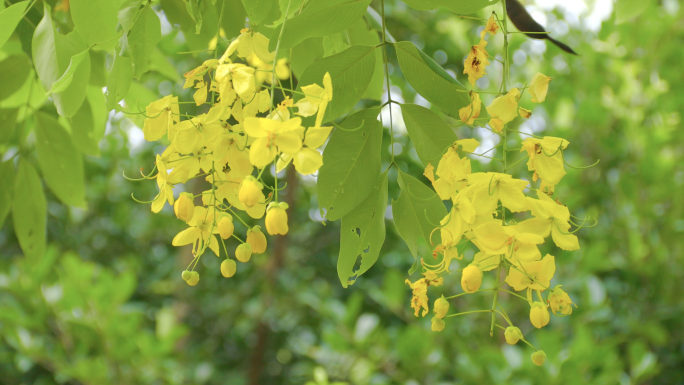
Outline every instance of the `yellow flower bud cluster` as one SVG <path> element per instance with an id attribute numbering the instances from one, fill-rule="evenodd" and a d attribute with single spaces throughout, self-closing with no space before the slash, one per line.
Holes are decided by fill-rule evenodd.
<path id="1" fill-rule="evenodd" d="M 150 202 L 153 213 L 159 213 L 168 202 L 177 217 L 189 226 L 172 239 L 173 246 L 192 245 L 193 261 L 182 277 L 192 287 L 199 282 L 199 274 L 194 270 L 200 257 L 209 249 L 218 257 L 223 250 L 226 258 L 219 269 L 224 277 L 233 277 L 238 265 L 229 257 L 225 241 L 234 238 L 240 242 L 235 251 L 235 260 L 248 263 L 252 255 L 266 253 L 267 240 L 259 225 L 249 225 L 240 215 L 241 211 L 254 220 L 264 218 L 266 230 L 270 235 L 284 235 L 289 233 L 287 203 L 278 202 L 279 185 L 266 186 L 261 176 L 266 168 L 276 167 L 278 173 L 292 163 L 297 172 L 307 175 L 317 172 L 324 162 L 319 149 L 327 140 L 333 127 L 322 127 L 328 104 L 333 100 L 333 80 L 328 72 L 313 84 L 300 84 L 303 95 L 295 105 L 291 97 L 296 95 L 293 89 L 278 106 L 273 104 L 274 79 L 281 81 L 291 78 L 288 59 L 281 59 L 274 63 L 275 53 L 268 50 L 269 38 L 246 27 L 222 55 L 208 60 L 184 74 L 184 88 L 194 88 L 193 103 L 202 114 L 190 115 L 196 107 L 181 104 L 176 96 L 168 95 L 146 106 L 143 130 L 145 139 L 152 142 L 167 139 L 167 148 L 154 159 L 156 175 L 146 175 L 144 179 L 156 179 L 160 193 Z M 195 178 L 202 178 L 208 185 L 201 193 L 182 192 L 174 198 L 174 187 Z M 303 117 L 315 116 L 315 122 L 309 127 L 303 126 Z M 236 232 L 236 223 L 245 229 Z"/>
<path id="2" fill-rule="evenodd" d="M 460 139 L 449 146 L 435 165 L 428 163 L 424 173 L 441 200 L 448 201 L 451 209 L 432 233 L 430 241 L 439 240 L 433 246 L 432 256 L 439 262 L 430 264 L 421 259 L 423 278 L 413 283 L 407 280 L 413 292 L 411 304 L 416 316 L 428 314 L 428 287 L 450 276 L 452 261 L 464 259 L 464 251 L 470 244 L 475 248 L 472 259 L 461 265 L 460 274 L 462 293 L 447 298 L 471 294 L 494 295 L 492 309 L 466 311 L 449 316 L 491 312 L 490 335 L 496 326 L 503 330 L 507 344 L 515 344 L 524 339 L 522 332 L 507 315 L 502 303 L 502 291 L 506 297 L 526 301 L 529 307 L 529 320 L 532 327 L 543 328 L 550 323 L 550 312 L 557 316 L 571 315 L 573 302 L 568 294 L 559 285 L 552 289 L 551 282 L 556 271 L 556 261 L 554 255 L 541 253 L 539 247 L 548 241 L 562 250 L 571 251 L 581 248 L 575 231 L 585 226 L 585 221 L 577 220 L 555 194 L 556 187 L 566 173 L 563 153 L 570 143 L 562 138 L 528 136 L 518 147 L 527 159 L 527 169 L 531 174 L 516 178 L 510 172 L 516 170 L 506 159 L 509 143 L 514 137 L 508 137 L 509 125 L 516 117 L 530 118 L 532 111 L 519 105 L 526 90 L 532 103 L 541 103 L 546 99 L 551 78 L 538 72 L 525 87 L 506 90 L 507 84 L 503 84 L 499 93 L 486 108 L 489 126 L 501 135 L 503 172 L 473 172 L 468 154 L 486 153 L 490 150 L 477 150 L 481 143 L 474 139 Z M 485 67 L 489 64 L 485 36 L 497 34 L 500 22 L 493 14 L 480 36 L 480 42 L 472 47 L 464 65 L 470 84 L 474 87 L 477 80 L 486 75 Z M 471 103 L 459 110 L 459 118 L 468 125 L 484 126 L 487 119 L 478 119 L 482 111 L 480 95 L 471 89 L 468 95 Z M 444 317 L 450 307 L 443 295 L 433 303 L 432 331 L 442 331 L 445 327 Z M 495 270 L 494 286 L 482 288 L 484 273 Z M 546 358 L 545 352 L 536 349 L 531 361 L 541 366 Z M 497 318 L 506 323 L 507 327 L 497 324 Z M 493 152 L 487 156 L 497 159 Z M 514 293 L 524 291 L 527 296 Z"/>

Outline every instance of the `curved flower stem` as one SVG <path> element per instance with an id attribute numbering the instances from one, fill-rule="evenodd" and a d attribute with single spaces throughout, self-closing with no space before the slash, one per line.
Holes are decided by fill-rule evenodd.
<path id="1" fill-rule="evenodd" d="M 480 289 L 473 293 L 468 293 L 466 292 L 457 294 L 452 296 L 446 297 L 444 298 L 447 299 L 451 299 L 459 297 L 464 295 L 478 293 L 476 292 L 489 291 L 496 290 L 496 288 L 490 288 L 486 289 Z"/>
<path id="2" fill-rule="evenodd" d="M 528 299 L 522 296 L 517 294 L 514 292 L 504 289 L 498 289 L 502 291 L 503 291 L 520 298 L 528 302 Z"/>
<path id="3" fill-rule="evenodd" d="M 448 315 L 444 317 L 446 318 L 455 317 L 457 316 L 469 314 L 478 313 L 491 313 L 494 311 L 492 310 L 473 310 L 475 311 L 470 311 L 459 313 Z"/>

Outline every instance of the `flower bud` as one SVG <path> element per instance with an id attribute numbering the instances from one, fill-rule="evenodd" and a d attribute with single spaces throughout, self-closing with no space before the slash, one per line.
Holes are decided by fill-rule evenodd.
<path id="1" fill-rule="evenodd" d="M 558 315 L 557 312 L 560 312 L 561 315 L 570 315 L 572 312 L 572 305 L 573 303 L 568 294 L 561 289 L 561 285 L 555 287 L 548 297 L 548 302 L 554 315 Z"/>
<path id="2" fill-rule="evenodd" d="M 258 204 L 260 199 L 263 195 L 262 190 L 263 187 L 261 183 L 257 181 L 252 175 L 246 177 L 242 182 L 238 194 L 238 198 L 242 204 L 249 208 L 250 208 Z"/>
<path id="3" fill-rule="evenodd" d="M 285 211 L 288 207 L 287 203 L 276 203 L 271 203 L 266 215 L 265 222 L 266 227 L 267 231 L 270 235 L 274 235 L 278 234 L 283 235 L 287 234 L 288 230 L 288 216 L 286 211 Z"/>
<path id="4" fill-rule="evenodd" d="M 194 210 L 193 195 L 189 193 L 181 193 L 179 197 L 173 205 L 175 214 L 177 218 L 187 222 L 191 221 L 194 214 Z"/>
<path id="5" fill-rule="evenodd" d="M 470 263 L 463 271 L 461 281 L 461 285 L 464 291 L 468 293 L 473 293 L 477 291 L 481 285 L 483 276 L 483 274 L 478 265 Z"/>
<path id="6" fill-rule="evenodd" d="M 238 246 L 235 253 L 238 260 L 239 261 L 245 263 L 249 261 L 251 257 L 252 253 L 252 248 L 250 244 L 248 243 L 243 243 Z"/>
<path id="7" fill-rule="evenodd" d="M 506 328 L 505 333 L 505 338 L 507 343 L 511 345 L 515 345 L 520 339 L 523 339 L 523 336 L 519 328 L 512 326 L 510 326 Z"/>
<path id="8" fill-rule="evenodd" d="M 230 238 L 233 234 L 234 230 L 233 218 L 229 214 L 225 214 L 227 215 L 222 216 L 217 225 L 219 233 L 222 239 L 226 239 Z"/>
<path id="9" fill-rule="evenodd" d="M 436 332 L 440 332 L 441 331 L 445 328 L 445 321 L 442 319 L 436 316 L 434 317 L 433 317 L 431 321 L 432 321 L 431 330 Z"/>
<path id="10" fill-rule="evenodd" d="M 186 281 L 188 285 L 193 286 L 197 285 L 200 279 L 199 274 L 199 273 L 195 271 L 191 271 L 189 275 L 189 277 Z"/>
<path id="11" fill-rule="evenodd" d="M 546 355 L 543 350 L 538 350 L 531 355 L 532 360 L 535 365 L 539 366 L 543 365 L 546 359 Z"/>
<path id="12" fill-rule="evenodd" d="M 440 319 L 444 318 L 449 310 L 449 306 L 450 306 L 448 302 L 443 295 L 441 297 L 434 301 L 433 308 L 436 317 Z"/>
<path id="13" fill-rule="evenodd" d="M 191 275 L 191 271 L 185 270 L 182 273 L 182 278 L 184 281 L 188 281 L 190 279 Z"/>
<path id="14" fill-rule="evenodd" d="M 221 263 L 220 268 L 221 273 L 224 277 L 229 278 L 233 276 L 236 272 L 236 263 L 234 260 L 230 259 L 226 259 Z"/>
<path id="15" fill-rule="evenodd" d="M 547 325 L 550 319 L 550 316 L 546 305 L 542 302 L 536 301 L 531 305 L 530 316 L 531 323 L 537 328 L 541 328 Z"/>
<path id="16" fill-rule="evenodd" d="M 253 228 L 248 230 L 246 242 L 251 246 L 252 253 L 256 254 L 260 254 L 266 251 L 267 245 L 267 241 L 265 235 L 261 231 L 260 226 L 254 226 Z"/>

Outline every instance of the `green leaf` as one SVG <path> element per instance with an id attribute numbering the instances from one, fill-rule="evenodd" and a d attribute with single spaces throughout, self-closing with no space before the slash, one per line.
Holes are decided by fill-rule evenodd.
<path id="1" fill-rule="evenodd" d="M 201 9 L 200 8 L 200 0 L 185 0 L 186 9 L 188 13 L 193 20 L 195 24 L 195 34 L 199 34 L 201 31 L 203 22 Z"/>
<path id="2" fill-rule="evenodd" d="M 398 199 L 392 201 L 392 211 L 395 224 L 399 233 L 406 243 L 414 258 L 418 258 L 418 242 L 421 237 L 430 245 L 430 235 L 436 226 L 447 214 L 445 206 L 439 197 L 433 190 L 417 179 L 398 169 L 398 181 L 401 191 Z M 441 243 L 439 232 L 435 232 L 431 238 L 435 245 Z"/>
<path id="3" fill-rule="evenodd" d="M 143 8 L 139 17 L 126 36 L 127 49 L 131 56 L 133 65 L 133 77 L 139 80 L 143 73 L 149 70 L 152 56 L 157 43 L 161 40 L 161 24 L 159 19 L 155 12 L 148 6 Z"/>
<path id="4" fill-rule="evenodd" d="M 410 7 L 417 10 L 432 10 L 437 8 L 438 6 L 434 4 L 432 0 L 403 0 L 403 2 L 407 4 Z"/>
<path id="5" fill-rule="evenodd" d="M 274 52 L 282 29 L 282 36 L 280 40 L 280 49 L 289 49 L 310 37 L 320 37 L 343 31 L 351 26 L 365 14 L 371 0 L 313 0 L 300 14 L 286 21 L 284 31 L 281 25 L 275 29 L 270 39 L 269 50 Z"/>
<path id="6" fill-rule="evenodd" d="M 425 166 L 430 162 L 436 162 L 444 151 L 458 139 L 451 127 L 447 124 L 434 112 L 424 107 L 413 104 L 401 104 L 403 119 L 409 135 L 419 157 Z"/>
<path id="7" fill-rule="evenodd" d="M 316 61 L 322 58 L 324 54 L 323 41 L 323 37 L 313 37 L 305 40 L 292 49 L 291 68 L 293 73 L 297 79 L 301 78 L 307 68 Z"/>
<path id="8" fill-rule="evenodd" d="M 326 211 L 326 219 L 333 221 L 341 218 L 357 206 L 371 193 L 377 177 L 380 173 L 381 157 L 382 127 L 377 117 L 380 112 L 380 108 L 370 108 L 359 112 L 342 121 L 341 126 L 347 129 L 358 129 L 354 131 L 335 129 L 324 151 L 323 158 L 323 165 L 319 171 L 317 186 L 319 205 L 321 209 Z"/>
<path id="9" fill-rule="evenodd" d="M 646 10 L 654 2 L 649 0 L 618 0 L 615 5 L 615 24 L 620 24 L 632 19 L 638 16 Z"/>
<path id="10" fill-rule="evenodd" d="M 15 179 L 13 160 L 10 159 L 0 164 L 0 182 L 1 180 L 4 188 L 0 188 L 0 227 L 1 229 L 10 210 L 12 202 L 12 188 L 9 187 L 14 185 L 14 177 Z"/>
<path id="11" fill-rule="evenodd" d="M 259 25 L 266 17 L 270 13 L 271 9 L 275 4 L 275 0 L 242 0 L 243 5 L 249 18 L 250 24 L 255 25 Z M 271 51 L 275 51 L 272 48 Z"/>
<path id="12" fill-rule="evenodd" d="M 486 7 L 496 4 L 499 0 L 429 0 L 430 4 L 443 7 L 448 9 L 453 12 L 459 14 L 471 14 L 476 12 Z"/>
<path id="13" fill-rule="evenodd" d="M 349 38 L 350 44 L 353 46 L 357 45 L 376 46 L 381 42 L 377 30 L 369 29 L 366 20 L 362 18 L 350 28 L 345 31 Z M 375 68 L 368 87 L 362 97 L 364 99 L 381 100 L 383 94 L 384 80 L 385 82 L 384 71 L 384 63 L 382 49 L 375 49 Z"/>
<path id="14" fill-rule="evenodd" d="M 87 100 L 83 104 L 77 113 L 68 120 L 63 121 L 70 129 L 73 143 L 78 150 L 85 154 L 99 156 L 99 142 L 102 138 L 104 134 L 106 121 L 106 115 L 104 98 L 100 89 L 96 87 L 89 87 L 87 96 Z"/>
<path id="15" fill-rule="evenodd" d="M 30 1 L 22 1 L 14 4 L 0 12 L 0 48 L 2 48 L 14 31 L 21 20 L 24 13 Z"/>
<path id="16" fill-rule="evenodd" d="M 111 111 L 113 109 L 118 109 L 118 104 L 126 95 L 129 89 L 132 79 L 133 73 L 132 60 L 127 57 L 116 55 L 114 61 L 112 69 L 107 80 L 106 101 L 106 107 L 107 111 Z"/>
<path id="17" fill-rule="evenodd" d="M 313 84 L 323 85 L 323 78 L 326 72 L 330 73 L 334 91 L 332 100 L 328 105 L 323 121 L 328 122 L 348 112 L 361 98 L 365 92 L 373 76 L 375 65 L 374 47 L 366 46 L 354 46 L 339 54 L 321 59 L 310 65 L 299 80 L 297 91 L 301 91 L 301 86 Z M 302 98 L 302 94 L 295 94 L 294 102 Z"/>
<path id="18" fill-rule="evenodd" d="M 155 71 L 175 82 L 179 82 L 180 80 L 179 75 L 173 65 L 164 55 L 157 47 L 153 53 L 151 59 L 150 66 L 149 70 Z"/>
<path id="19" fill-rule="evenodd" d="M 223 0 L 223 6 L 220 1 L 216 5 L 216 14 L 218 15 L 223 7 L 223 16 L 221 19 L 221 25 L 227 38 L 230 39 L 236 37 L 240 34 L 240 30 L 244 27 L 247 14 L 241 0 Z"/>
<path id="20" fill-rule="evenodd" d="M 0 144 L 6 143 L 10 141 L 13 135 L 15 127 L 19 109 L 17 108 L 12 108 L 10 109 L 0 109 Z"/>
<path id="21" fill-rule="evenodd" d="M 459 109 L 464 107 L 470 103 L 467 91 L 457 80 L 452 77 L 441 67 L 428 56 L 421 51 L 411 42 L 399 42 L 394 44 L 396 51 L 400 67 L 405 78 L 414 89 L 427 100 L 448 115 L 457 117 Z"/>
<path id="22" fill-rule="evenodd" d="M 85 58 L 89 56 L 89 51 L 87 48 L 86 50 L 71 57 L 70 62 L 67 69 L 61 77 L 53 83 L 51 88 L 47 91 L 45 95 L 48 95 L 52 93 L 58 93 L 62 92 L 67 89 L 72 82 L 74 75 Z"/>
<path id="23" fill-rule="evenodd" d="M 28 77 L 31 72 L 31 64 L 27 56 L 23 54 L 19 55 L 13 55 L 8 57 L 0 62 L 0 100 L 3 100 L 11 96 L 20 89 L 27 81 Z"/>
<path id="24" fill-rule="evenodd" d="M 386 236 L 385 221 L 385 214 L 388 196 L 388 189 L 387 170 L 376 178 L 375 183 L 370 184 L 371 192 L 355 209 L 342 217 L 341 224 L 340 250 L 337 267 L 339 277 L 343 287 L 347 287 L 355 282 L 358 277 L 372 267 L 377 260 Z M 354 268 L 359 258 L 361 258 L 360 266 L 355 271 Z"/>
<path id="25" fill-rule="evenodd" d="M 50 16 L 51 12 L 50 7 L 45 3 L 45 14 L 35 31 L 32 44 L 33 56 L 33 62 L 39 78 L 45 89 L 50 89 L 53 85 L 67 70 L 71 62 L 71 58 L 87 49 L 86 45 L 76 31 L 66 35 L 62 35 L 56 31 L 56 28 Z M 85 95 L 90 73 L 90 59 L 87 54 L 81 63 L 75 71 L 72 79 L 66 89 L 59 93 L 53 93 L 52 97 L 58 112 L 62 116 L 69 117 L 76 113 L 85 99 Z"/>
<path id="26" fill-rule="evenodd" d="M 72 142 L 71 138 L 67 132 L 54 117 L 40 111 L 35 113 L 36 121 L 35 129 L 38 160 L 43 176 L 48 186 L 63 203 L 74 206 L 85 207 L 84 173 L 81 155 Z"/>
<path id="27" fill-rule="evenodd" d="M 21 247 L 26 256 L 38 257 L 42 256 L 45 250 L 46 240 L 46 216 L 47 206 L 45 197 L 39 176 L 33 166 L 23 159 L 19 163 L 18 170 L 15 179 L 13 193 L 13 197 L 21 197 L 21 199 L 14 199 L 12 205 L 12 213 L 14 228 Z"/>
<path id="28" fill-rule="evenodd" d="M 332 55 L 340 53 L 349 48 L 350 46 L 347 41 L 347 34 L 344 32 L 340 32 L 329 35 L 323 36 L 324 57 L 332 56 Z"/>
<path id="29" fill-rule="evenodd" d="M 92 46 L 98 44 L 92 48 L 102 50 L 107 50 L 112 49 L 115 45 L 119 34 L 116 29 L 118 21 L 117 12 L 122 1 L 120 0 L 70 0 L 70 13 L 75 27 L 83 38 L 88 46 Z"/>
<path id="30" fill-rule="evenodd" d="M 281 24 L 286 17 L 291 17 L 300 10 L 300 6 L 301 7 L 304 0 L 278 0 L 280 12 L 281 16 L 268 27 L 275 27 Z M 285 14 L 289 5 L 289 14 L 287 15 Z"/>

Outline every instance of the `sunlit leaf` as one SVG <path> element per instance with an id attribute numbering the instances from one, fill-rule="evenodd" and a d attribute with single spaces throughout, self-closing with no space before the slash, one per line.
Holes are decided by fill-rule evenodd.
<path id="1" fill-rule="evenodd" d="M 458 116 L 459 109 L 469 104 L 470 102 L 466 89 L 433 60 L 417 48 L 410 42 L 399 42 L 394 45 L 402 72 L 409 84 L 421 95 L 427 100 L 445 113 L 452 116 Z"/>
<path id="2" fill-rule="evenodd" d="M 435 165 L 439 158 L 450 145 L 457 140 L 457 137 L 451 128 L 434 112 L 424 107 L 413 104 L 401 104 L 403 118 L 409 135 L 419 157 L 426 167 L 430 161 Z"/>
<path id="3" fill-rule="evenodd" d="M 293 47 L 307 38 L 312 37 L 320 37 L 343 31 L 351 26 L 364 15 L 371 0 L 320 0 L 313 1 L 298 15 L 286 21 L 284 30 L 281 24 L 273 33 L 270 38 L 269 50 L 274 52 L 282 29 L 282 36 L 280 40 L 280 49 L 288 49 Z"/>
<path id="4" fill-rule="evenodd" d="M 40 179 L 34 167 L 23 158 L 19 163 L 18 171 L 15 177 L 13 193 L 13 197 L 21 197 L 21 199 L 13 199 L 12 208 L 12 214 L 14 229 L 22 249 L 25 255 L 39 257 L 44 253 L 46 241 L 46 218 L 47 204 Z"/>
<path id="5" fill-rule="evenodd" d="M 353 284 L 358 277 L 369 269 L 377 260 L 386 236 L 385 221 L 384 216 L 387 204 L 387 170 L 377 177 L 376 183 L 371 183 L 371 192 L 357 207 L 342 217 L 341 224 L 340 251 L 337 268 L 339 277 L 343 287 Z M 360 265 L 356 268 L 360 258 Z"/>
<path id="6" fill-rule="evenodd" d="M 381 167 L 380 149 L 382 137 L 382 127 L 377 118 L 380 111 L 378 107 L 361 111 L 344 120 L 341 125 L 347 129 L 359 129 L 351 132 L 338 129 L 334 131 L 325 149 L 323 156 L 323 165 L 320 169 L 317 186 L 319 206 L 326 211 L 325 219 L 336 220 L 347 214 L 364 200 L 371 192 Z"/>
<path id="7" fill-rule="evenodd" d="M 30 2 L 28 1 L 21 1 L 23 2 L 18 2 L 10 6 L 1 12 L 0 13 L 0 48 L 2 48 L 7 41 L 9 39 L 19 23 L 26 9 Z"/>
<path id="8" fill-rule="evenodd" d="M 31 64 L 27 56 L 23 54 L 19 55 L 13 55 L 8 57 L 0 62 L 0 100 L 3 100 L 9 97 L 19 90 L 27 81 L 28 76 L 31 72 Z"/>
<path id="9" fill-rule="evenodd" d="M 374 47 L 368 46 L 353 46 L 341 53 L 318 60 L 309 66 L 299 80 L 298 91 L 304 86 L 316 83 L 322 86 L 323 78 L 326 72 L 330 73 L 334 92 L 332 101 L 328 105 L 323 122 L 328 122 L 348 112 L 361 98 L 367 89 L 372 78 L 375 67 Z M 302 94 L 295 94 L 295 102 L 302 98 Z"/>
<path id="10" fill-rule="evenodd" d="M 36 122 L 35 126 L 36 140 L 36 148 L 38 156 L 38 161 L 44 178 L 48 186 L 59 199 L 66 204 L 74 206 L 85 207 L 84 173 L 81 153 L 76 149 L 69 135 L 54 117 L 42 112 L 36 112 Z"/>
<path id="11" fill-rule="evenodd" d="M 117 12 L 122 1 L 120 0 L 70 0 L 69 4 L 70 8 L 70 14 L 77 29 L 89 47 L 96 44 L 92 49 L 100 49 L 107 50 L 114 47 L 119 34 L 116 29 L 118 21 L 117 16 Z"/>
<path id="12" fill-rule="evenodd" d="M 406 243 L 414 258 L 418 258 L 418 242 L 421 237 L 430 246 L 430 234 L 447 214 L 446 208 L 440 198 L 433 190 L 417 179 L 399 170 L 398 175 L 398 182 L 401 189 L 401 193 L 398 198 L 392 202 L 392 211 L 395 224 L 399 233 Z M 435 245 L 441 243 L 438 230 L 431 238 Z"/>
<path id="13" fill-rule="evenodd" d="M 0 163 L 0 180 L 3 184 L 3 186 L 0 190 L 0 227 L 1 229 L 11 208 L 13 191 L 12 187 L 14 184 L 15 174 L 14 170 L 13 159 Z"/>

